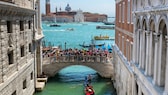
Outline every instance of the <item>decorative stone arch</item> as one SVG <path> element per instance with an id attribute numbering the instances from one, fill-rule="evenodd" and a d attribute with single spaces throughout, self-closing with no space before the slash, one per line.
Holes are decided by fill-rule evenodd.
<path id="1" fill-rule="evenodd" d="M 167 20 L 168 22 L 168 17 L 165 15 L 161 15 L 159 19 L 158 20 L 158 29 L 157 27 L 159 33 L 161 28 L 162 30 L 164 26 L 164 25 L 168 26 L 168 24 Z M 168 28 L 167 26 L 166 29 L 167 31 L 168 29 Z M 166 34 L 168 34 L 168 31 L 167 32 Z"/>
<path id="2" fill-rule="evenodd" d="M 157 82 L 158 85 L 160 86 L 164 86 L 165 82 L 165 76 L 166 68 L 165 70 L 166 64 L 166 56 L 168 56 L 166 53 L 167 51 L 167 47 L 166 43 L 167 45 L 166 40 L 168 39 L 166 39 L 168 27 L 166 26 L 168 26 L 168 22 L 167 22 L 168 20 L 166 15 L 161 15 L 159 19 L 158 20 L 158 26 L 157 30 L 158 28 L 158 33 L 157 35 L 159 40 L 159 44 L 160 48 L 159 49 L 158 64 L 159 64 L 158 67 L 158 74 L 159 78 Z"/>
<path id="3" fill-rule="evenodd" d="M 154 15 L 151 15 L 149 18 L 148 24 L 149 28 L 149 31 L 154 31 L 155 33 L 156 28 L 155 27 L 156 23 L 156 19 Z"/>
<path id="4" fill-rule="evenodd" d="M 138 31 L 136 30 L 141 28 L 140 21 L 140 17 L 136 17 L 135 24 L 135 30 Z"/>
<path id="5" fill-rule="evenodd" d="M 147 30 L 147 23 L 148 19 L 147 21 L 147 16 L 143 16 L 141 22 L 141 27 L 143 30 Z"/>

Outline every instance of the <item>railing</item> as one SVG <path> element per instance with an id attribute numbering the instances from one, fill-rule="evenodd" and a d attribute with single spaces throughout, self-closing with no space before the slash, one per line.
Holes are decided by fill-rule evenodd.
<path id="1" fill-rule="evenodd" d="M 80 55 L 68 55 L 58 56 L 54 55 L 56 56 L 51 56 L 43 59 L 44 61 L 44 63 L 87 63 L 85 62 L 90 63 L 107 63 L 107 57 L 105 56 L 92 56 L 82 55 L 84 56 Z"/>

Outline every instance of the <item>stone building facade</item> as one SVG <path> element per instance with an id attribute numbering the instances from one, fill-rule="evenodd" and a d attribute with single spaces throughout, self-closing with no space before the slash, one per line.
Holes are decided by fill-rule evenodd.
<path id="1" fill-rule="evenodd" d="M 34 91 L 35 91 L 36 81 L 37 75 L 40 76 L 42 72 L 41 69 L 42 60 L 41 53 L 41 40 L 43 36 L 41 29 L 40 10 L 40 1 L 38 0 L 0 0 L 0 95 L 33 95 Z"/>
<path id="2" fill-rule="evenodd" d="M 167 33 L 168 27 L 168 1 L 166 0 L 116 0 L 116 45 L 112 48 L 114 48 L 114 52 L 115 72 L 115 76 L 116 90 L 117 88 L 118 95 L 168 95 L 168 38 Z M 129 20 L 128 16 L 131 16 L 130 20 L 131 20 L 132 25 L 129 27 L 127 19 L 128 20 Z M 129 47 L 129 42 L 131 42 L 131 47 L 132 48 L 128 49 L 126 48 Z M 128 36 L 123 36 L 126 34 Z M 129 89 L 131 93 L 128 92 Z M 130 4 L 127 2 L 131 2 Z"/>
<path id="3" fill-rule="evenodd" d="M 113 47 L 113 55 L 114 71 L 114 80 L 113 78 L 114 85 L 117 91 L 117 95 L 136 95 L 134 94 L 135 92 L 134 73 L 132 68 L 133 48 L 133 18 L 131 10 L 132 10 L 132 0 L 116 0 L 116 14 L 115 35 L 115 44 Z"/>
<path id="4" fill-rule="evenodd" d="M 135 74 L 135 78 L 136 82 L 138 95 L 168 95 L 168 35 L 167 37 L 168 31 L 168 4 L 168 0 L 133 0 L 133 4 L 134 24 L 134 49 L 133 66 Z"/>

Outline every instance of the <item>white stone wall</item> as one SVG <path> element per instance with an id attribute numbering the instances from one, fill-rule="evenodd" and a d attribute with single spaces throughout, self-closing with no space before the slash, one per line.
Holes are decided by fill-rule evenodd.
<path id="1" fill-rule="evenodd" d="M 132 69 L 130 63 L 129 65 L 129 61 L 127 61 L 124 57 L 124 56 L 117 46 L 114 46 L 113 49 L 113 57 L 114 71 L 115 69 L 114 74 L 114 85 L 117 91 L 117 95 L 134 95 L 134 89 L 135 91 L 133 84 L 134 81 L 134 77 Z"/>
<path id="2" fill-rule="evenodd" d="M 14 0 L 13 4 L 7 3 L 1 3 L 0 1 L 0 12 L 1 10 L 0 17 L 0 95 L 10 95 L 14 92 L 16 91 L 16 95 L 33 95 L 35 88 L 36 75 L 35 64 L 35 48 L 33 48 L 33 41 L 35 36 L 34 35 L 36 31 L 34 31 L 35 29 L 33 22 L 34 24 L 33 18 L 35 14 L 35 11 L 29 9 L 33 9 L 34 0 Z M 9 65 L 9 58 L 8 53 L 13 50 L 13 63 Z M 21 46 L 25 46 L 23 50 L 24 54 L 25 55 L 21 56 Z M 23 81 L 26 80 L 26 87 L 27 88 L 23 89 Z M 9 34 L 8 29 L 11 24 L 11 28 L 12 32 L 10 33 Z M 29 44 L 31 44 L 31 49 L 30 51 Z M 23 26 L 23 30 L 20 29 L 21 26 Z M 8 25 L 8 20 L 10 23 L 10 25 Z M 21 21 L 23 21 L 23 24 L 21 24 Z"/>

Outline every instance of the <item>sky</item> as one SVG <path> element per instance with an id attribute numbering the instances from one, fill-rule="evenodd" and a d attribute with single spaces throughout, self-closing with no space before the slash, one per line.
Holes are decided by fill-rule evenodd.
<path id="1" fill-rule="evenodd" d="M 62 11 L 65 10 L 66 5 L 69 4 L 71 8 L 71 9 L 75 11 L 80 9 L 84 12 L 90 12 L 94 13 L 107 14 L 109 16 L 113 16 L 114 18 L 115 14 L 115 0 L 50 0 L 51 8 L 51 12 L 55 12 L 55 9 L 57 6 L 58 12 L 61 6 Z M 44 13 L 45 15 L 45 4 L 46 0 L 41 0 L 41 13 Z"/>

